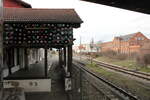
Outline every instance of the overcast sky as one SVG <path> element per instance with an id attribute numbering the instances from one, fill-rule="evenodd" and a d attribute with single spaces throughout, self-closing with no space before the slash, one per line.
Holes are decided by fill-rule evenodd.
<path id="1" fill-rule="evenodd" d="M 124 35 L 137 32 L 141 32 L 149 38 L 150 38 L 150 15 L 144 14 L 126 10 L 121 9 L 107 6 L 102 5 L 98 4 L 92 3 L 76 0 L 22 0 L 31 4 L 33 8 L 74 8 L 78 14 L 84 22 L 79 29 L 74 29 L 74 36 L 77 40 L 76 39 L 75 44 L 79 44 L 80 42 L 80 36 L 82 40 L 82 43 L 89 43 L 93 37 L 94 39 L 94 41 L 99 41 L 99 40 L 104 42 L 107 41 L 111 41 L 115 35 L 116 36 Z"/>

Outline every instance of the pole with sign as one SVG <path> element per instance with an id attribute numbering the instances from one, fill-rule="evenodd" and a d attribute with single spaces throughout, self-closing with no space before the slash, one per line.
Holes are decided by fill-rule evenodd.
<path id="1" fill-rule="evenodd" d="M 94 46 L 94 42 L 93 37 L 90 43 L 90 47 L 91 53 L 90 51 L 91 61 L 91 65 L 93 62 L 92 54 Z"/>

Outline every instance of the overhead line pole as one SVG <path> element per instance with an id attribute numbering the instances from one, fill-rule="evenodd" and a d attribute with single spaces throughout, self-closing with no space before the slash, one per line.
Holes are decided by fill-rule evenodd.
<path id="1" fill-rule="evenodd" d="M 80 61 L 81 59 L 81 35 L 80 38 L 80 47 L 79 45 L 80 51 Z"/>

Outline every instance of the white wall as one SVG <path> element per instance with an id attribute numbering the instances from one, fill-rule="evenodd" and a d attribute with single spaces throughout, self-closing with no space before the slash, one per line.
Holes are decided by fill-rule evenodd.
<path id="1" fill-rule="evenodd" d="M 4 88 L 10 88 L 14 87 L 12 84 L 12 82 L 16 82 L 19 83 L 19 86 L 17 86 L 23 88 L 25 92 L 51 92 L 51 79 L 35 79 L 29 80 L 31 79 L 27 80 L 4 80 L 5 84 L 4 83 Z"/>

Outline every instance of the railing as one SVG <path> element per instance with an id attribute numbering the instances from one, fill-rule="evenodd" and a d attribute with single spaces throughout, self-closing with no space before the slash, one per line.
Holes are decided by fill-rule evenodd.
<path id="1" fill-rule="evenodd" d="M 108 83 L 106 82 L 95 74 L 89 70 L 85 68 L 85 67 L 81 65 L 83 64 L 78 64 L 75 62 L 74 61 L 72 72 L 73 70 L 72 81 L 72 100 L 138 100 L 137 98 L 131 95 L 124 91 L 125 90 L 120 89 L 112 84 L 108 82 Z"/>
<path id="2" fill-rule="evenodd" d="M 102 85 L 104 84 L 98 83 L 100 82 L 96 80 L 98 79 L 96 79 L 91 75 L 86 72 L 78 67 L 74 65 L 73 66 L 73 70 L 72 68 L 73 73 L 72 78 L 72 100 L 112 100 L 116 98 L 110 91 L 106 91 L 109 89 L 106 87 Z"/>

